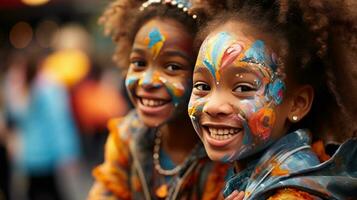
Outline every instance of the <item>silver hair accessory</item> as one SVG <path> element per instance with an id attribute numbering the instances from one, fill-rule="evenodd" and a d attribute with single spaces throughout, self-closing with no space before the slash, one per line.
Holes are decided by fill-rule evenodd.
<path id="1" fill-rule="evenodd" d="M 146 8 L 152 4 L 168 4 L 172 6 L 176 6 L 179 10 L 183 10 L 182 11 L 187 13 L 188 15 L 192 16 L 193 20 L 194 19 L 198 18 L 196 14 L 190 14 L 188 13 L 189 7 L 190 9 L 192 5 L 189 0 L 148 0 L 141 5 L 140 10 L 142 11 Z"/>

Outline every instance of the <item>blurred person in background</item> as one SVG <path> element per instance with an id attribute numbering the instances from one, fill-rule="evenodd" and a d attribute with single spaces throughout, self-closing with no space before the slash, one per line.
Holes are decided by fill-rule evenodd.
<path id="1" fill-rule="evenodd" d="M 124 116 L 127 112 L 128 108 L 126 100 L 121 93 L 120 88 L 122 87 L 119 80 L 122 80 L 116 76 L 117 72 L 113 72 L 113 70 L 104 68 L 99 62 L 92 61 L 91 69 L 88 76 L 71 90 L 72 104 L 77 123 L 80 128 L 83 152 L 85 160 L 89 168 L 97 165 L 104 160 L 104 156 L 103 148 L 107 135 L 107 130 L 106 126 L 109 119 L 116 117 Z"/>
<path id="2" fill-rule="evenodd" d="M 2 200 L 9 199 L 9 195 L 10 175 L 10 169 L 9 164 L 8 153 L 6 148 L 7 140 L 7 135 L 6 124 L 4 116 L 3 96 L 0 92 L 0 199 Z M 3 69 L 0 69 L 0 87 L 2 87 L 3 79 Z"/>
<path id="3" fill-rule="evenodd" d="M 28 198 L 37 200 L 46 199 L 62 199 L 62 195 L 57 187 L 56 172 L 59 168 L 67 167 L 78 159 L 79 150 L 77 132 L 73 119 L 69 104 L 68 92 L 62 83 L 56 79 L 56 75 L 44 65 L 49 63 L 44 61 L 47 55 L 43 50 L 35 50 L 31 49 L 12 58 L 14 64 L 9 66 L 5 81 L 5 103 L 8 119 L 14 123 L 14 129 L 17 134 L 17 138 L 16 145 L 12 144 L 10 150 L 16 165 L 28 177 Z M 19 58 L 23 62 L 18 62 Z"/>

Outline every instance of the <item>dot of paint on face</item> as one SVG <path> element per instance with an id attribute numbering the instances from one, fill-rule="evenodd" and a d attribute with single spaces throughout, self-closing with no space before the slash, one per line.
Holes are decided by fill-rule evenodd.
<path id="1" fill-rule="evenodd" d="M 238 73 L 237 75 L 236 73 L 236 77 L 243 78 L 244 76 L 243 75 Z"/>

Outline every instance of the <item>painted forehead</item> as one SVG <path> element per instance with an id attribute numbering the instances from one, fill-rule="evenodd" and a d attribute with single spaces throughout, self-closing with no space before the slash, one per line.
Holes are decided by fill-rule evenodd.
<path id="1" fill-rule="evenodd" d="M 243 66 L 247 64 L 254 64 L 260 68 L 265 68 L 271 72 L 276 72 L 277 68 L 277 55 L 273 52 L 269 50 L 266 46 L 264 41 L 259 39 L 252 41 L 245 38 L 240 39 L 240 38 L 227 32 L 220 32 L 215 34 L 208 37 L 204 42 L 200 50 L 199 56 L 196 65 L 202 65 L 208 68 L 213 75 L 214 75 L 215 79 L 219 79 L 219 70 L 231 65 L 234 64 L 234 66 Z"/>

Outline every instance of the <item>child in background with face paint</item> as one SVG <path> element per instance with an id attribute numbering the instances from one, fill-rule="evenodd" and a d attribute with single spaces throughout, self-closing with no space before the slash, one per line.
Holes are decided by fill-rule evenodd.
<path id="1" fill-rule="evenodd" d="M 214 164 L 207 156 L 203 146 L 195 133 L 186 111 L 190 93 L 192 88 L 192 74 L 197 52 L 193 46 L 193 40 L 198 29 L 196 17 L 204 21 L 199 15 L 193 14 L 188 10 L 195 5 L 185 0 L 175 1 L 162 1 L 152 0 L 144 2 L 140 1 L 117 0 L 106 10 L 102 19 L 107 31 L 111 31 L 117 44 L 116 60 L 120 66 L 129 66 L 126 76 L 126 87 L 135 109 L 124 118 L 119 120 L 113 120 L 108 124 L 111 132 L 106 145 L 105 161 L 93 171 L 96 181 L 89 195 L 91 199 L 115 198 L 122 199 L 215 199 L 222 198 L 221 189 L 224 184 L 224 174 L 229 166 L 225 164 Z"/>
<path id="2" fill-rule="evenodd" d="M 224 189 L 224 194 L 227 200 L 252 199 L 354 199 L 357 195 L 357 165 L 356 161 L 357 151 L 357 140 L 353 139 L 348 141 L 339 148 L 332 158 L 321 164 L 317 156 L 312 150 L 311 142 L 319 138 L 318 133 L 326 126 L 322 119 L 329 119 L 328 112 L 329 106 L 323 102 L 335 102 L 335 96 L 329 91 L 328 82 L 325 75 L 327 67 L 322 52 L 321 40 L 315 40 L 316 36 L 302 17 L 299 1 L 284 1 L 280 2 L 266 1 L 259 2 L 235 1 L 229 4 L 232 8 L 218 16 L 201 31 L 201 36 L 206 37 L 200 49 L 193 75 L 193 88 L 188 111 L 196 131 L 200 137 L 210 158 L 215 161 L 234 162 L 236 174 L 228 180 Z"/>

